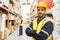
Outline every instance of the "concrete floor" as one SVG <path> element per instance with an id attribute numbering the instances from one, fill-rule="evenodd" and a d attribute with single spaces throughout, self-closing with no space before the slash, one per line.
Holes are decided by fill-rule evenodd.
<path id="1" fill-rule="evenodd" d="M 8 38 L 8 40 L 31 40 L 31 37 L 26 36 L 25 31 L 25 30 L 28 26 L 28 24 L 24 24 L 23 27 L 23 35 L 19 36 L 18 37 L 19 31 L 19 26 Z"/>

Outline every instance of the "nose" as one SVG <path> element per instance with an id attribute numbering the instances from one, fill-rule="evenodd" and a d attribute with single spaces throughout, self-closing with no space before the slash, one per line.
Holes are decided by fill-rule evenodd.
<path id="1" fill-rule="evenodd" d="M 38 11 L 38 12 L 40 15 L 42 11 Z"/>

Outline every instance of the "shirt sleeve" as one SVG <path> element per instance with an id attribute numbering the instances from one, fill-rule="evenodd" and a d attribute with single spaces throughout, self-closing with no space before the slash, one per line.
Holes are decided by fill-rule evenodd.
<path id="1" fill-rule="evenodd" d="M 27 27 L 25 31 L 27 36 L 32 36 L 33 31 L 32 28 L 32 23 L 28 26 L 30 27 Z"/>

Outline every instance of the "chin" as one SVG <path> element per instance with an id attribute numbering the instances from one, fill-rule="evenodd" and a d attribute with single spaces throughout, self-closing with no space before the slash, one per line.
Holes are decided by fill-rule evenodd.
<path id="1" fill-rule="evenodd" d="M 43 16 L 38 16 L 40 18 Z"/>

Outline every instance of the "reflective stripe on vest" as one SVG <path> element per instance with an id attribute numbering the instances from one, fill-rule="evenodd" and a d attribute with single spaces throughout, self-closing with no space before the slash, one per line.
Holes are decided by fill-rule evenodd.
<path id="1" fill-rule="evenodd" d="M 42 27 L 46 24 L 44 23 L 46 23 L 51 20 L 47 20 L 47 18 L 45 18 L 39 22 L 38 26 L 37 23 L 37 17 L 33 22 L 33 30 L 37 30 L 37 32 L 40 32 Z M 35 40 L 33 37 L 32 40 Z"/>

